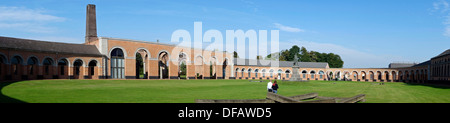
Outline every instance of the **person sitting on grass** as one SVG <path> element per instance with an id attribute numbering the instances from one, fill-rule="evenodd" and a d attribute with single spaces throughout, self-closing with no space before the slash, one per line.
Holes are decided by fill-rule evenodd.
<path id="1" fill-rule="evenodd" d="M 271 79 L 267 85 L 267 90 L 268 92 L 272 92 L 272 84 L 273 86 Z"/>
<path id="2" fill-rule="evenodd" d="M 272 86 L 273 93 L 277 94 L 277 91 L 279 87 L 276 80 L 275 80 Z"/>

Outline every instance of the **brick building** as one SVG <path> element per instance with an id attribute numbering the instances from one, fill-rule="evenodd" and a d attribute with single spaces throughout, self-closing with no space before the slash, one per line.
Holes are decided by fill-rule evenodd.
<path id="1" fill-rule="evenodd" d="M 9 80 L 58 79 L 178 79 L 180 76 L 181 63 L 186 66 L 185 79 L 275 79 L 288 80 L 292 75 L 292 70 L 293 62 L 285 61 L 254 60 L 244 59 L 234 59 L 232 53 L 217 51 L 212 51 L 155 42 L 133 40 L 104 37 L 97 37 L 95 5 L 88 5 L 86 17 L 86 37 L 84 44 L 80 44 L 60 43 L 8 37 L 0 37 L 0 81 Z M 300 62 L 299 64 L 300 68 L 299 72 L 304 80 L 330 80 L 363 81 L 392 82 L 416 82 L 441 81 L 448 82 L 450 79 L 450 49 L 427 61 L 419 64 L 391 64 L 389 68 L 329 68 L 328 63 Z"/>

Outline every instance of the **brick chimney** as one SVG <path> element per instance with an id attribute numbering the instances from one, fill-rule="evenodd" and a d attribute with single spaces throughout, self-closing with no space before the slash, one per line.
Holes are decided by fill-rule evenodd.
<path id="1" fill-rule="evenodd" d="M 86 31 L 85 44 L 92 44 L 98 40 L 97 34 L 96 17 L 96 12 L 95 5 L 93 4 L 89 4 L 87 5 L 86 22 Z"/>

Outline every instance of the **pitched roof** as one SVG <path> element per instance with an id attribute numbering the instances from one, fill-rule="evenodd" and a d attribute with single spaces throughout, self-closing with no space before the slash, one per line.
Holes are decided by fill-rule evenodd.
<path id="1" fill-rule="evenodd" d="M 450 55 L 450 49 L 449 49 L 445 51 L 440 54 L 439 55 L 432 58 L 430 59 L 433 59 L 438 58 L 443 56 Z"/>
<path id="2" fill-rule="evenodd" d="M 418 64 L 414 63 L 390 63 L 389 66 L 389 68 L 402 68 L 411 67 Z"/>
<path id="3" fill-rule="evenodd" d="M 22 39 L 9 37 L 4 37 L 0 36 L 0 48 L 10 49 L 25 50 L 37 52 L 45 52 L 73 54 L 87 55 L 94 56 L 103 56 L 99 51 L 96 46 L 92 45 L 78 44 L 64 43 L 54 42 L 42 41 L 26 39 Z"/>
<path id="4" fill-rule="evenodd" d="M 294 62 L 290 61 L 281 61 L 263 60 L 245 59 L 235 58 L 234 61 L 234 65 L 245 66 L 250 66 L 267 67 L 271 67 L 272 65 L 280 67 L 290 67 L 294 66 Z M 298 66 L 302 67 L 303 68 L 326 68 L 328 67 L 328 63 L 324 62 L 299 62 Z"/>

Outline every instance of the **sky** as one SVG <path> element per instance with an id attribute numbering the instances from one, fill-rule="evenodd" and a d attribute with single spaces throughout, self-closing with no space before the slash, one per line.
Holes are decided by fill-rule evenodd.
<path id="1" fill-rule="evenodd" d="M 95 4 L 97 11 L 97 26 L 98 36 L 148 41 L 159 41 L 165 43 L 170 43 L 173 32 L 180 29 L 189 31 L 192 38 L 194 31 L 194 22 L 202 22 L 203 33 L 209 30 L 217 30 L 225 35 L 226 30 L 253 30 L 257 31 L 262 30 L 279 30 L 279 50 L 288 49 L 294 45 L 303 46 L 309 50 L 321 52 L 339 54 L 343 60 L 345 68 L 384 68 L 393 62 L 414 62 L 418 63 L 426 61 L 450 48 L 450 0 L 334 0 L 200 0 L 2 0 L 0 4 L 0 36 L 22 38 L 71 43 L 84 43 L 86 4 Z M 255 54 L 248 53 L 248 58 L 256 58 Z M 238 51 L 240 55 L 246 52 Z"/>

